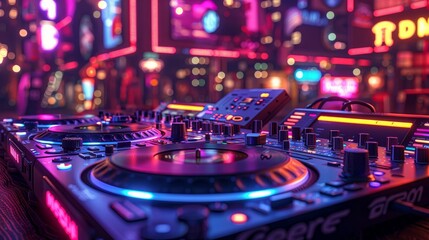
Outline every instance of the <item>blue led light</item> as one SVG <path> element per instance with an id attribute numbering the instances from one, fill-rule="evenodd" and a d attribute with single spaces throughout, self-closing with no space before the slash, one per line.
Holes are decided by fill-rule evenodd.
<path id="1" fill-rule="evenodd" d="M 259 191 L 249 192 L 243 194 L 243 198 L 248 199 L 252 199 L 265 197 L 273 195 L 278 192 L 273 189 L 269 189 L 267 190 L 263 190 Z"/>
<path id="2" fill-rule="evenodd" d="M 147 200 L 153 199 L 153 194 L 148 192 L 139 191 L 129 190 L 124 190 L 123 193 L 126 197 L 127 196 L 135 198 L 144 199 L 149 199 Z"/>
<path id="3" fill-rule="evenodd" d="M 299 68 L 295 70 L 294 75 L 296 81 L 301 82 L 308 82 L 315 83 L 319 82 L 322 76 L 322 72 L 317 69 L 307 69 L 309 70 L 299 69 Z"/>
<path id="4" fill-rule="evenodd" d="M 24 127 L 24 124 L 22 123 L 13 123 L 14 126 L 19 127 Z"/>
<path id="5" fill-rule="evenodd" d="M 159 193 L 150 193 L 152 192 L 134 190 L 126 189 L 107 184 L 98 180 L 91 172 L 90 178 L 92 183 L 101 188 L 109 192 L 123 196 L 146 200 L 169 201 L 173 200 L 177 202 L 217 202 L 230 201 L 245 200 L 262 198 L 289 191 L 299 186 L 304 182 L 306 182 L 309 177 L 308 173 L 293 183 L 279 187 L 257 191 L 233 193 L 204 194 L 181 194 Z"/>
<path id="6" fill-rule="evenodd" d="M 406 150 L 413 151 L 415 151 L 415 148 L 413 147 L 406 147 Z"/>
<path id="7" fill-rule="evenodd" d="M 220 24 L 220 20 L 219 16 L 216 12 L 212 10 L 208 10 L 204 15 L 202 18 L 203 29 L 208 33 L 212 33 L 216 31 L 219 28 Z"/>
<path id="8" fill-rule="evenodd" d="M 16 132 L 16 135 L 21 136 L 23 136 L 27 134 L 26 132 Z"/>

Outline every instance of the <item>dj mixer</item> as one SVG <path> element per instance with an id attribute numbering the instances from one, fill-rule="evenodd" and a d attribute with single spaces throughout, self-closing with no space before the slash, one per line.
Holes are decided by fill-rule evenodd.
<path id="1" fill-rule="evenodd" d="M 349 237 L 370 226 L 401 216 L 403 207 L 409 212 L 425 212 L 424 206 L 429 204 L 429 116 L 396 114 L 366 113 L 305 108 L 294 109 L 279 122 L 270 121 L 280 109 L 284 107 L 289 98 L 285 90 L 254 89 L 233 91 L 218 102 L 197 109 L 192 105 L 180 104 L 172 106 L 187 110 L 185 115 L 164 107 L 151 111 L 138 111 L 129 115 L 100 112 L 97 117 L 74 116 L 65 122 L 45 123 L 40 116 L 24 122 L 20 119 L 5 119 L 1 125 L 3 143 L 8 160 L 26 180 L 39 203 L 55 220 L 65 238 L 73 239 L 329 239 Z"/>

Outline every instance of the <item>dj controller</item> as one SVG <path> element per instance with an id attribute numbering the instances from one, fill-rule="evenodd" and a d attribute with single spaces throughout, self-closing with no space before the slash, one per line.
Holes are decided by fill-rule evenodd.
<path id="1" fill-rule="evenodd" d="M 233 90 L 217 103 L 204 105 L 180 104 L 165 105 L 155 111 L 137 111 L 132 114 L 101 112 L 97 115 L 73 116 L 41 115 L 2 120 L 0 126 L 1 140 L 7 160 L 23 177 L 39 203 L 55 220 L 66 238 L 75 239 L 329 239 L 349 236 L 375 224 L 401 216 L 404 212 L 401 207 L 410 212 L 425 211 L 422 207 L 429 204 L 429 116 L 417 115 L 368 113 L 307 108 L 296 108 L 279 121 L 270 121 L 286 104 L 290 98 L 284 90 L 264 89 Z"/>

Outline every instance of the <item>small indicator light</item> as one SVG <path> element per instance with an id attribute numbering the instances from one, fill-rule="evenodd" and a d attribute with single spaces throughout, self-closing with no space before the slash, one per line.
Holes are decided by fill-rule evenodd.
<path id="1" fill-rule="evenodd" d="M 248 220 L 248 216 L 246 214 L 242 213 L 235 213 L 231 215 L 231 221 L 236 224 L 242 224 L 247 222 Z"/>
<path id="2" fill-rule="evenodd" d="M 70 163 L 59 163 L 61 164 L 57 164 L 57 169 L 62 170 L 68 170 L 72 168 L 72 164 Z"/>

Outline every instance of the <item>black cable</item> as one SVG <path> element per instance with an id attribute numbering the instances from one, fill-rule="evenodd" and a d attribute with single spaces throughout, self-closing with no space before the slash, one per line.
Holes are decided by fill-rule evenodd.
<path id="1" fill-rule="evenodd" d="M 331 102 L 340 101 L 344 103 L 349 102 L 349 100 L 345 98 L 337 96 L 330 96 L 332 97 L 328 97 L 322 100 L 321 101 L 318 107 L 318 109 L 323 109 L 323 107 L 327 102 Z M 347 106 L 348 111 L 351 111 L 351 106 L 349 106 L 351 105 Z"/>
<path id="2" fill-rule="evenodd" d="M 375 107 L 371 104 L 367 102 L 359 100 L 351 100 L 349 101 L 344 103 L 341 110 L 345 110 L 347 108 L 351 108 L 352 105 L 359 105 L 363 106 L 367 108 L 373 113 L 377 112 L 376 111 Z"/>
<path id="3" fill-rule="evenodd" d="M 319 103 L 325 99 L 326 99 L 325 97 L 323 98 L 319 98 L 314 101 L 306 106 L 305 108 L 309 109 L 314 107 L 315 105 Z"/>
<path id="4" fill-rule="evenodd" d="M 415 215 L 424 217 L 428 218 L 429 216 L 429 209 L 422 207 L 414 205 L 414 203 L 401 200 L 397 200 L 392 204 L 393 209 L 402 211 L 402 212 Z"/>

